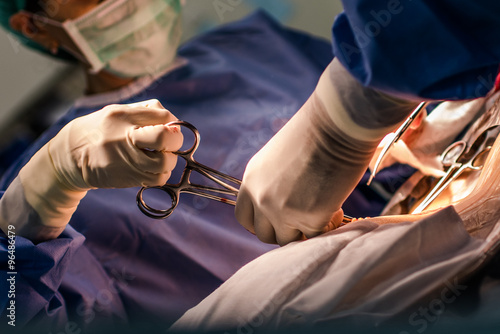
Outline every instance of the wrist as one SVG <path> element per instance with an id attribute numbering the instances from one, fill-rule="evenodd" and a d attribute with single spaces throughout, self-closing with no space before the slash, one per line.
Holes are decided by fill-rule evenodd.
<path id="1" fill-rule="evenodd" d="M 60 235 L 66 226 L 53 227 L 47 226 L 42 223 L 39 215 L 26 200 L 21 182 L 19 176 L 13 180 L 0 199 L 0 228 L 7 236 L 9 231 L 15 235 L 30 239 L 34 243 L 56 238 Z"/>
<path id="2" fill-rule="evenodd" d="M 61 129 L 57 136 L 46 144 L 46 153 L 50 161 L 46 161 L 47 165 L 52 167 L 51 170 L 62 188 L 70 191 L 79 192 L 85 192 L 93 188 L 85 181 L 83 173 L 84 168 L 87 163 L 88 155 L 81 155 L 81 150 L 88 150 L 84 140 L 75 141 L 75 137 L 78 138 L 78 134 L 84 133 L 84 138 L 91 138 L 88 140 L 98 141 L 101 136 L 100 132 L 94 129 L 88 130 L 85 127 L 84 130 L 80 129 L 82 125 L 73 120 Z M 77 156 L 80 158 L 73 157 Z"/>
<path id="3" fill-rule="evenodd" d="M 49 153 L 49 143 L 38 151 L 26 165 L 21 170 L 19 174 L 20 179 L 24 192 L 26 200 L 38 214 L 42 225 L 51 228 L 56 228 L 64 227 L 69 221 L 79 202 L 86 194 L 87 190 L 78 190 L 72 189 L 63 181 L 54 168 L 53 162 Z"/>
<path id="4" fill-rule="evenodd" d="M 321 103 L 332 122 L 347 136 L 359 141 L 372 142 L 379 142 L 386 134 L 391 132 L 402 123 L 419 102 L 400 99 L 364 86 L 355 79 L 335 58 L 322 74 L 316 88 L 313 93 Z"/>

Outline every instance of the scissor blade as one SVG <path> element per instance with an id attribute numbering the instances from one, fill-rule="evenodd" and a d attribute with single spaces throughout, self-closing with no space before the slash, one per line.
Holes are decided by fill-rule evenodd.
<path id="1" fill-rule="evenodd" d="M 377 159 L 377 160 L 372 171 L 369 179 L 366 185 L 370 185 L 373 179 L 376 175 L 380 166 L 391 147 L 397 142 L 410 126 L 420 113 L 426 106 L 429 103 L 423 100 L 416 108 L 412 113 L 406 120 L 397 130 L 393 139 L 387 144 L 385 146 Z"/>

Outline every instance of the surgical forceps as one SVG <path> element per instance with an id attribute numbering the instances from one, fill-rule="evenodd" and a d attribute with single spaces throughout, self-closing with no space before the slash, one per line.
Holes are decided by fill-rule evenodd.
<path id="1" fill-rule="evenodd" d="M 466 169 L 475 170 L 481 170 L 492 147 L 492 145 L 498 134 L 499 130 L 498 126 L 493 126 L 484 131 L 474 142 L 467 151 L 467 143 L 462 140 L 456 142 L 450 145 L 441 155 L 441 159 L 443 166 L 448 168 L 445 174 L 417 207 L 411 212 L 414 214 L 422 212 L 442 191 L 448 187 L 452 181 L 459 177 Z"/>
<path id="2" fill-rule="evenodd" d="M 194 159 L 193 155 L 200 143 L 200 135 L 197 129 L 192 124 L 182 121 L 169 122 L 168 125 L 179 125 L 188 128 L 194 135 L 194 143 L 188 150 L 172 152 L 181 157 L 186 161 L 186 165 L 181 177 L 180 183 L 172 184 L 167 183 L 163 186 L 147 187 L 142 187 L 137 194 L 136 199 L 139 209 L 146 215 L 151 218 L 160 219 L 168 217 L 174 210 L 177 206 L 179 202 L 179 196 L 181 192 L 189 193 L 232 205 L 236 204 L 235 200 L 241 184 L 240 180 L 199 163 Z M 150 206 L 144 201 L 143 194 L 146 189 L 158 189 L 168 194 L 171 199 L 171 206 L 167 209 L 157 209 Z M 193 171 L 197 172 L 213 181 L 223 188 L 219 188 L 191 183 L 190 176 Z M 219 195 L 226 195 L 224 197 Z"/>
<path id="3" fill-rule="evenodd" d="M 186 161 L 186 165 L 182 174 L 180 182 L 176 184 L 171 184 L 167 183 L 163 186 L 147 187 L 142 187 L 137 194 L 136 201 L 139 208 L 144 214 L 151 218 L 160 219 L 166 218 L 172 213 L 179 203 L 179 197 L 181 192 L 189 193 L 232 205 L 236 204 L 235 200 L 238 194 L 241 180 L 220 172 L 197 162 L 193 156 L 199 145 L 200 141 L 200 135 L 196 127 L 189 123 L 184 121 L 176 121 L 168 123 L 168 125 L 179 125 L 188 128 L 194 135 L 194 143 L 188 150 L 172 152 L 181 157 Z M 157 209 L 152 207 L 145 202 L 143 195 L 146 189 L 158 189 L 168 194 L 171 199 L 171 206 L 167 209 Z M 193 171 L 197 172 L 213 181 L 223 188 L 218 188 L 191 183 L 190 176 Z M 342 222 L 344 224 L 351 222 L 354 218 L 344 214 Z M 227 195 L 223 197 L 216 194 Z"/>

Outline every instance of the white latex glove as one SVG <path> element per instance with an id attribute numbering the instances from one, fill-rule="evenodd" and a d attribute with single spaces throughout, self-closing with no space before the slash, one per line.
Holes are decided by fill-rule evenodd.
<path id="1" fill-rule="evenodd" d="M 111 105 L 89 115 L 75 119 L 65 126 L 56 136 L 37 152 L 21 171 L 19 175 L 26 199 L 40 217 L 42 225 L 53 229 L 64 228 L 77 206 L 88 190 L 95 188 L 119 188 L 162 185 L 166 182 L 176 164 L 177 156 L 171 153 L 182 146 L 183 137 L 178 126 L 169 127 L 164 124 L 178 120 L 155 99 L 138 103 L 125 105 Z"/>
<path id="2" fill-rule="evenodd" d="M 397 127 L 417 105 L 417 101 L 411 102 L 394 98 L 361 86 L 335 59 L 324 72 L 313 94 L 297 113 L 251 160 L 247 166 L 237 200 L 235 213 L 238 220 L 244 227 L 253 232 L 263 241 L 282 245 L 305 237 L 310 238 L 340 225 L 343 213 L 341 209 L 342 204 L 357 184 L 365 171 L 379 141 L 388 133 Z"/>

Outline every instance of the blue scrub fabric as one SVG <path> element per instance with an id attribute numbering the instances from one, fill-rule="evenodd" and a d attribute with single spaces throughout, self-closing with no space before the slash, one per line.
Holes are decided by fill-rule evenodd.
<path id="1" fill-rule="evenodd" d="M 423 0 L 419 1 L 405 0 L 345 0 L 343 13 L 336 19 L 332 28 L 334 54 L 353 76 L 366 86 L 407 97 L 444 100 L 476 98 L 486 95 L 494 85 L 500 62 L 500 2 L 487 0 Z"/>
<path id="2" fill-rule="evenodd" d="M 168 219 L 159 221 L 147 217 L 140 212 L 135 203 L 138 188 L 126 189 L 101 189 L 89 191 L 74 214 L 69 225 L 59 238 L 35 245 L 25 238 L 16 237 L 16 297 L 16 326 L 57 332 L 111 328 L 122 325 L 144 329 L 159 325 L 165 328 L 215 289 L 243 265 L 277 246 L 264 244 L 237 223 L 232 206 L 183 194 L 179 206 Z M 243 20 L 217 29 L 185 43 L 178 55 L 187 60 L 187 64 L 168 73 L 143 88 L 131 97 L 103 101 L 102 105 L 86 106 L 79 102 L 29 148 L 4 176 L 0 189 L 5 189 L 32 155 L 71 120 L 97 110 L 110 103 L 129 103 L 156 98 L 179 118 L 195 125 L 201 133 L 201 144 L 194 157 L 203 164 L 240 178 L 248 161 L 301 106 L 312 92 L 322 71 L 332 59 L 331 45 L 324 41 L 283 28 L 265 13 L 259 12 Z M 7 238 L 2 234 L 0 250 L 1 267 L 0 290 L 1 327 L 6 325 L 7 288 Z M 165 203 L 164 198 L 156 198 L 151 204 L 158 207 Z M 172 183 L 178 179 L 181 171 L 176 169 L 171 179 Z"/>

